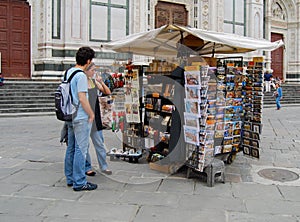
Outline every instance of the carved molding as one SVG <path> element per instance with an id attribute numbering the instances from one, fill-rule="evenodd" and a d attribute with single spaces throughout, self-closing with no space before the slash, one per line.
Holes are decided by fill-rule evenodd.
<path id="1" fill-rule="evenodd" d="M 271 10 L 271 11 L 273 19 L 282 20 L 282 21 L 286 21 L 287 18 L 286 13 L 281 4 L 278 2 L 274 0 L 272 1 Z"/>
<path id="2" fill-rule="evenodd" d="M 204 30 L 208 30 L 209 26 L 209 1 L 207 0 L 202 0 L 202 27 Z"/>
<path id="3" fill-rule="evenodd" d="M 217 4 L 218 12 L 217 27 L 217 31 L 223 32 L 224 30 L 224 6 L 223 8 L 224 4 L 224 1 L 222 0 L 218 0 Z"/>

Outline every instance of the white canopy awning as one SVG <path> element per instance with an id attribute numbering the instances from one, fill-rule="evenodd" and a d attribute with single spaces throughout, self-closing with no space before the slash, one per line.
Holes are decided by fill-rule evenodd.
<path id="1" fill-rule="evenodd" d="M 284 45 L 283 41 L 281 40 L 273 42 L 263 39 L 258 39 L 232 34 L 210 31 L 176 25 L 165 25 L 165 26 L 145 32 L 133 34 L 119 40 L 110 42 L 102 45 L 103 48 L 112 50 L 116 52 L 131 53 L 155 57 L 177 57 L 181 52 L 185 50 L 194 55 L 203 55 L 230 54 L 243 53 L 257 50 L 272 51 Z"/>

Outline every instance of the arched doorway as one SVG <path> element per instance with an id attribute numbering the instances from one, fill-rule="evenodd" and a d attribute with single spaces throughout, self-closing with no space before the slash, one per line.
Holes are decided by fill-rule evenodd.
<path id="1" fill-rule="evenodd" d="M 31 36 L 30 25 L 30 8 L 29 3 L 25 0 L 0 0 L 0 45 L 2 73 L 5 79 L 27 79 L 31 77 L 31 65 L 30 40 Z"/>
<path id="2" fill-rule="evenodd" d="M 272 63 L 271 64 L 271 69 L 273 69 L 273 78 L 278 77 L 281 79 L 283 79 L 283 66 L 284 48 L 282 47 L 279 48 L 271 52 Z M 271 41 L 273 42 L 278 40 L 282 40 L 283 38 L 283 34 L 271 33 Z"/>

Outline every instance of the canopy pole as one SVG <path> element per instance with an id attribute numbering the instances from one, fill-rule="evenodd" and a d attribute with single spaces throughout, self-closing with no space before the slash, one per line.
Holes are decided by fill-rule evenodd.
<path id="1" fill-rule="evenodd" d="M 183 32 L 184 31 L 180 30 L 180 36 L 181 36 L 180 40 L 180 44 L 183 44 Z"/>
<path id="2" fill-rule="evenodd" d="M 215 53 L 215 43 L 215 41 L 213 45 L 214 45 L 213 47 L 212 54 L 212 59 L 214 57 Z"/>

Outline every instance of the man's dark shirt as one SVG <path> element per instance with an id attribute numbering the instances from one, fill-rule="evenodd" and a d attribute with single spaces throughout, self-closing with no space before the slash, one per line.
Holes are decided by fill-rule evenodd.
<path id="1" fill-rule="evenodd" d="M 274 76 L 270 73 L 266 73 L 264 76 L 264 80 L 266 81 L 270 81 L 272 76 Z"/>

